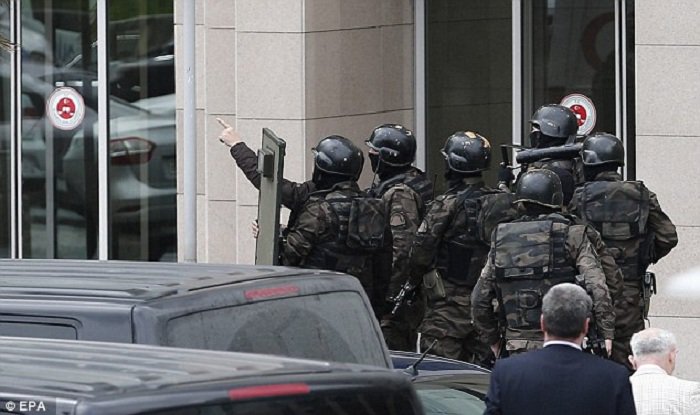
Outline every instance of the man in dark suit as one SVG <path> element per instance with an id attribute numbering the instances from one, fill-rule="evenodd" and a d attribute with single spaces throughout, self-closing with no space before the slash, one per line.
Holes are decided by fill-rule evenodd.
<path id="1" fill-rule="evenodd" d="M 574 284 L 565 283 L 553 286 L 543 298 L 540 322 L 545 342 L 542 349 L 509 358 L 498 360 L 493 370 L 489 389 L 486 399 L 486 415 L 534 414 L 541 415 L 577 415 L 636 414 L 631 386 L 626 369 L 622 366 L 581 351 L 581 344 L 588 328 L 592 302 L 585 290 Z"/>

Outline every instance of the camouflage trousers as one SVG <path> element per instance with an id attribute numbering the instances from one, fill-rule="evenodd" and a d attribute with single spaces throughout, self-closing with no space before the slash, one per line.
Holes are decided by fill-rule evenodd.
<path id="1" fill-rule="evenodd" d="M 613 346 L 611 359 L 614 361 L 624 365 L 632 372 L 633 369 L 627 357 L 632 354 L 629 342 L 633 334 L 644 329 L 645 325 L 643 316 L 641 292 L 641 287 L 639 283 L 634 281 L 624 281 L 623 292 L 622 298 L 615 305 L 616 322 L 615 327 L 615 337 L 613 341 Z"/>
<path id="2" fill-rule="evenodd" d="M 471 312 L 471 303 L 470 299 L 472 288 L 454 284 L 447 280 L 443 280 L 446 295 L 444 299 L 433 300 L 429 301 L 425 316 L 419 328 L 421 335 L 421 347 L 423 351 L 431 345 L 434 340 L 438 341 L 431 354 L 483 365 L 491 361 L 493 355 L 487 342 L 480 334 L 472 323 Z"/>
<path id="3" fill-rule="evenodd" d="M 381 328 L 387 345 L 390 350 L 410 351 L 416 351 L 417 335 L 417 330 L 425 314 L 426 302 L 423 292 L 419 290 L 410 306 L 408 305 L 401 307 L 394 316 L 390 315 L 385 315 L 381 321 Z"/>

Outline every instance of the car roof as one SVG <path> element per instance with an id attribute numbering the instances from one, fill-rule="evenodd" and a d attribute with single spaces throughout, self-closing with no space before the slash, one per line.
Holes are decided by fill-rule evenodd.
<path id="1" fill-rule="evenodd" d="M 340 372 L 352 373 L 378 371 L 383 369 L 366 366 L 339 364 L 256 354 L 209 351 L 127 344 L 4 337 L 0 337 L 0 365 L 2 372 L 0 387 L 4 395 L 40 395 L 74 400 L 122 395 L 150 390 L 166 391 L 170 388 L 200 387 L 213 382 L 227 382 L 262 376 L 335 373 Z"/>
<path id="2" fill-rule="evenodd" d="M 143 262 L 128 261 L 60 260 L 16 260 L 0 260 L 0 298 L 25 299 L 59 297 L 63 300 L 82 300 L 87 299 L 123 303 L 137 303 L 153 299 L 183 294 L 205 289 L 251 281 L 281 277 L 308 276 L 322 277 L 327 276 L 337 277 L 343 274 L 327 271 L 292 268 L 288 267 L 220 264 Z"/>
<path id="3" fill-rule="evenodd" d="M 432 376 L 442 374 L 460 372 L 466 374 L 490 374 L 489 370 L 474 364 L 429 354 L 423 360 L 417 367 L 418 371 L 418 377 L 423 376 Z M 422 355 L 418 353 L 399 351 L 392 351 L 390 352 L 394 369 L 404 370 L 416 362 Z"/>

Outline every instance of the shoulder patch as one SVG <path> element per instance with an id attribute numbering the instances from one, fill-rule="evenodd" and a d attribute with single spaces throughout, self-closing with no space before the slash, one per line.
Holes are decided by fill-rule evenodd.
<path id="1" fill-rule="evenodd" d="M 406 219 L 404 214 L 402 213 L 393 213 L 390 218 L 390 226 L 394 227 L 399 226 L 404 226 L 406 223 Z"/>

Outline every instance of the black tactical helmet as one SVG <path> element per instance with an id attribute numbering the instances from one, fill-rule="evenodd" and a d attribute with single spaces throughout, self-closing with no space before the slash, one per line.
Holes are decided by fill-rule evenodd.
<path id="1" fill-rule="evenodd" d="M 375 128 L 366 143 L 371 148 L 379 153 L 379 160 L 383 163 L 390 166 L 405 166 L 409 165 L 415 160 L 416 146 L 416 140 L 412 132 L 408 129 L 400 125 L 394 124 L 384 124 Z"/>
<path id="2" fill-rule="evenodd" d="M 514 203 L 521 202 L 528 202 L 552 208 L 561 208 L 563 204 L 562 184 L 557 174 L 552 171 L 545 169 L 534 169 L 529 170 L 520 177 L 517 184 Z"/>
<path id="3" fill-rule="evenodd" d="M 358 179 L 361 173 L 364 162 L 364 157 L 361 151 L 348 139 L 337 135 L 334 135 L 323 138 L 313 150 L 315 168 L 323 172 L 337 175 L 346 176 L 354 180 Z"/>
<path id="4" fill-rule="evenodd" d="M 597 133 L 587 137 L 582 144 L 581 155 L 584 166 L 596 166 L 608 164 L 619 166 L 623 166 L 625 157 L 624 147 L 620 139 L 613 135 L 608 133 Z"/>
<path id="5" fill-rule="evenodd" d="M 459 131 L 450 136 L 447 140 L 441 152 L 445 159 L 450 170 L 459 173 L 474 173 L 488 169 L 490 164 L 491 154 L 491 147 L 489 141 L 484 137 L 476 133 L 469 131 Z"/>
<path id="6" fill-rule="evenodd" d="M 540 143 L 554 141 L 553 145 L 564 144 L 567 140 L 575 138 L 578 130 L 578 123 L 577 118 L 573 111 L 567 107 L 556 104 L 549 104 L 541 107 L 534 113 L 530 122 L 537 131 L 530 134 L 531 146 L 536 148 Z"/>

